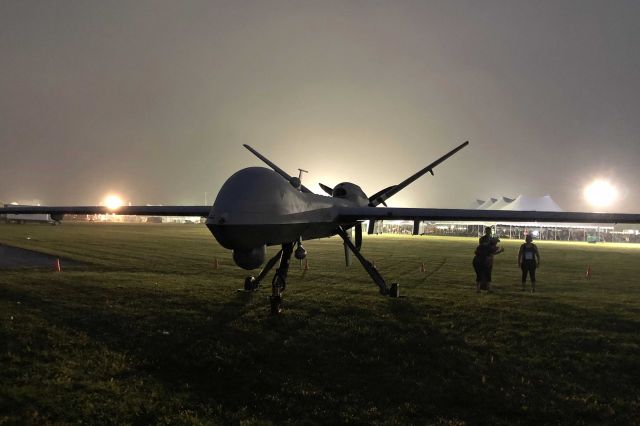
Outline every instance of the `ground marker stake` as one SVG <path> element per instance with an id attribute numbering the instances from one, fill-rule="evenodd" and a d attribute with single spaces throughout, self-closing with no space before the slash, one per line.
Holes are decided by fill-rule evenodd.
<path id="1" fill-rule="evenodd" d="M 589 279 L 591 278 L 592 274 L 592 269 L 590 265 L 588 265 L 586 273 L 586 278 Z"/>
<path id="2" fill-rule="evenodd" d="M 57 258 L 54 264 L 54 270 L 57 272 L 61 272 L 61 269 L 60 260 L 61 259 Z"/>
<path id="3" fill-rule="evenodd" d="M 217 270 L 219 266 L 219 263 L 217 258 L 218 257 L 214 258 L 214 270 Z"/>
<path id="4" fill-rule="evenodd" d="M 426 271 L 425 266 L 423 261 L 421 264 L 420 271 L 420 272 L 425 273 Z"/>

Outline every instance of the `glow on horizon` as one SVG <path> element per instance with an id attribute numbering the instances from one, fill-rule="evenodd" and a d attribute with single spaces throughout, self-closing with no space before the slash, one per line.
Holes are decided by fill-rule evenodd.
<path id="1" fill-rule="evenodd" d="M 107 196 L 106 196 L 102 202 L 102 204 L 108 208 L 110 210 L 115 210 L 124 205 L 124 202 L 120 196 L 112 194 L 111 194 Z"/>
<path id="2" fill-rule="evenodd" d="M 596 179 L 584 189 L 583 195 L 590 204 L 595 207 L 608 207 L 618 199 L 618 192 L 615 186 L 608 181 L 603 179 Z"/>

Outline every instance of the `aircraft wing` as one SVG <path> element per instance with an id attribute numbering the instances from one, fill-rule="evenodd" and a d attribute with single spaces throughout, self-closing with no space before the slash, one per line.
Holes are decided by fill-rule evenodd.
<path id="1" fill-rule="evenodd" d="M 469 209 L 404 208 L 358 207 L 340 207 L 338 211 L 337 221 L 343 223 L 349 223 L 361 220 L 392 220 L 437 221 L 494 221 L 519 222 L 582 223 L 640 223 L 640 214 L 610 213 L 564 212 L 534 211 L 479 210 Z"/>
<path id="2" fill-rule="evenodd" d="M 130 215 L 157 216 L 194 216 L 207 217 L 211 209 L 211 206 L 122 206 L 116 209 L 111 209 L 104 206 L 9 206 L 7 207 L 0 207 L 0 214 L 50 214 L 55 216 L 67 214 L 78 214 L 82 215 L 105 214 Z"/>

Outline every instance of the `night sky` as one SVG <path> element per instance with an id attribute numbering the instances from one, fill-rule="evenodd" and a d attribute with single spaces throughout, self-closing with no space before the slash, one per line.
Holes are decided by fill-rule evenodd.
<path id="1" fill-rule="evenodd" d="M 638 160 L 640 156 L 640 1 L 258 1 L 44 1 L 4 0 L 0 6 L 0 202 L 37 199 L 47 204 L 97 204 L 109 192 L 118 193 L 133 204 L 202 204 L 206 190 L 210 201 L 228 176 L 241 168 L 262 164 L 241 146 L 247 142 L 293 175 L 299 167 L 309 170 L 304 185 L 321 194 L 317 181 L 332 186 L 341 181 L 355 181 L 369 194 L 398 182 L 467 139 L 471 145 L 389 201 L 391 206 L 434 207 L 468 207 L 473 200 L 490 196 L 551 195 L 565 210 L 591 210 L 582 198 L 582 188 L 597 176 L 612 180 L 620 189 L 621 197 L 608 211 L 640 212 Z"/>

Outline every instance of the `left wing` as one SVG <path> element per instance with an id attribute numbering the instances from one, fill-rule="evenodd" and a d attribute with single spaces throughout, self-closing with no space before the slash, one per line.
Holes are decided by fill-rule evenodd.
<path id="1" fill-rule="evenodd" d="M 111 209 L 105 206 L 10 206 L 6 207 L 0 207 L 0 214 L 50 214 L 53 216 L 61 216 L 65 214 L 106 214 L 129 215 L 158 216 L 194 216 L 207 217 L 211 209 L 211 206 L 122 206 L 115 209 Z"/>
<path id="2" fill-rule="evenodd" d="M 469 209 L 443 209 L 421 208 L 392 208 L 370 207 L 340 207 L 338 211 L 338 222 L 347 223 L 363 220 L 403 220 L 426 221 L 432 220 L 457 221 L 489 221 L 502 220 L 508 222 L 541 222 L 574 223 L 640 223 L 640 214 L 610 213 L 564 212 L 534 211 L 479 210 Z"/>

